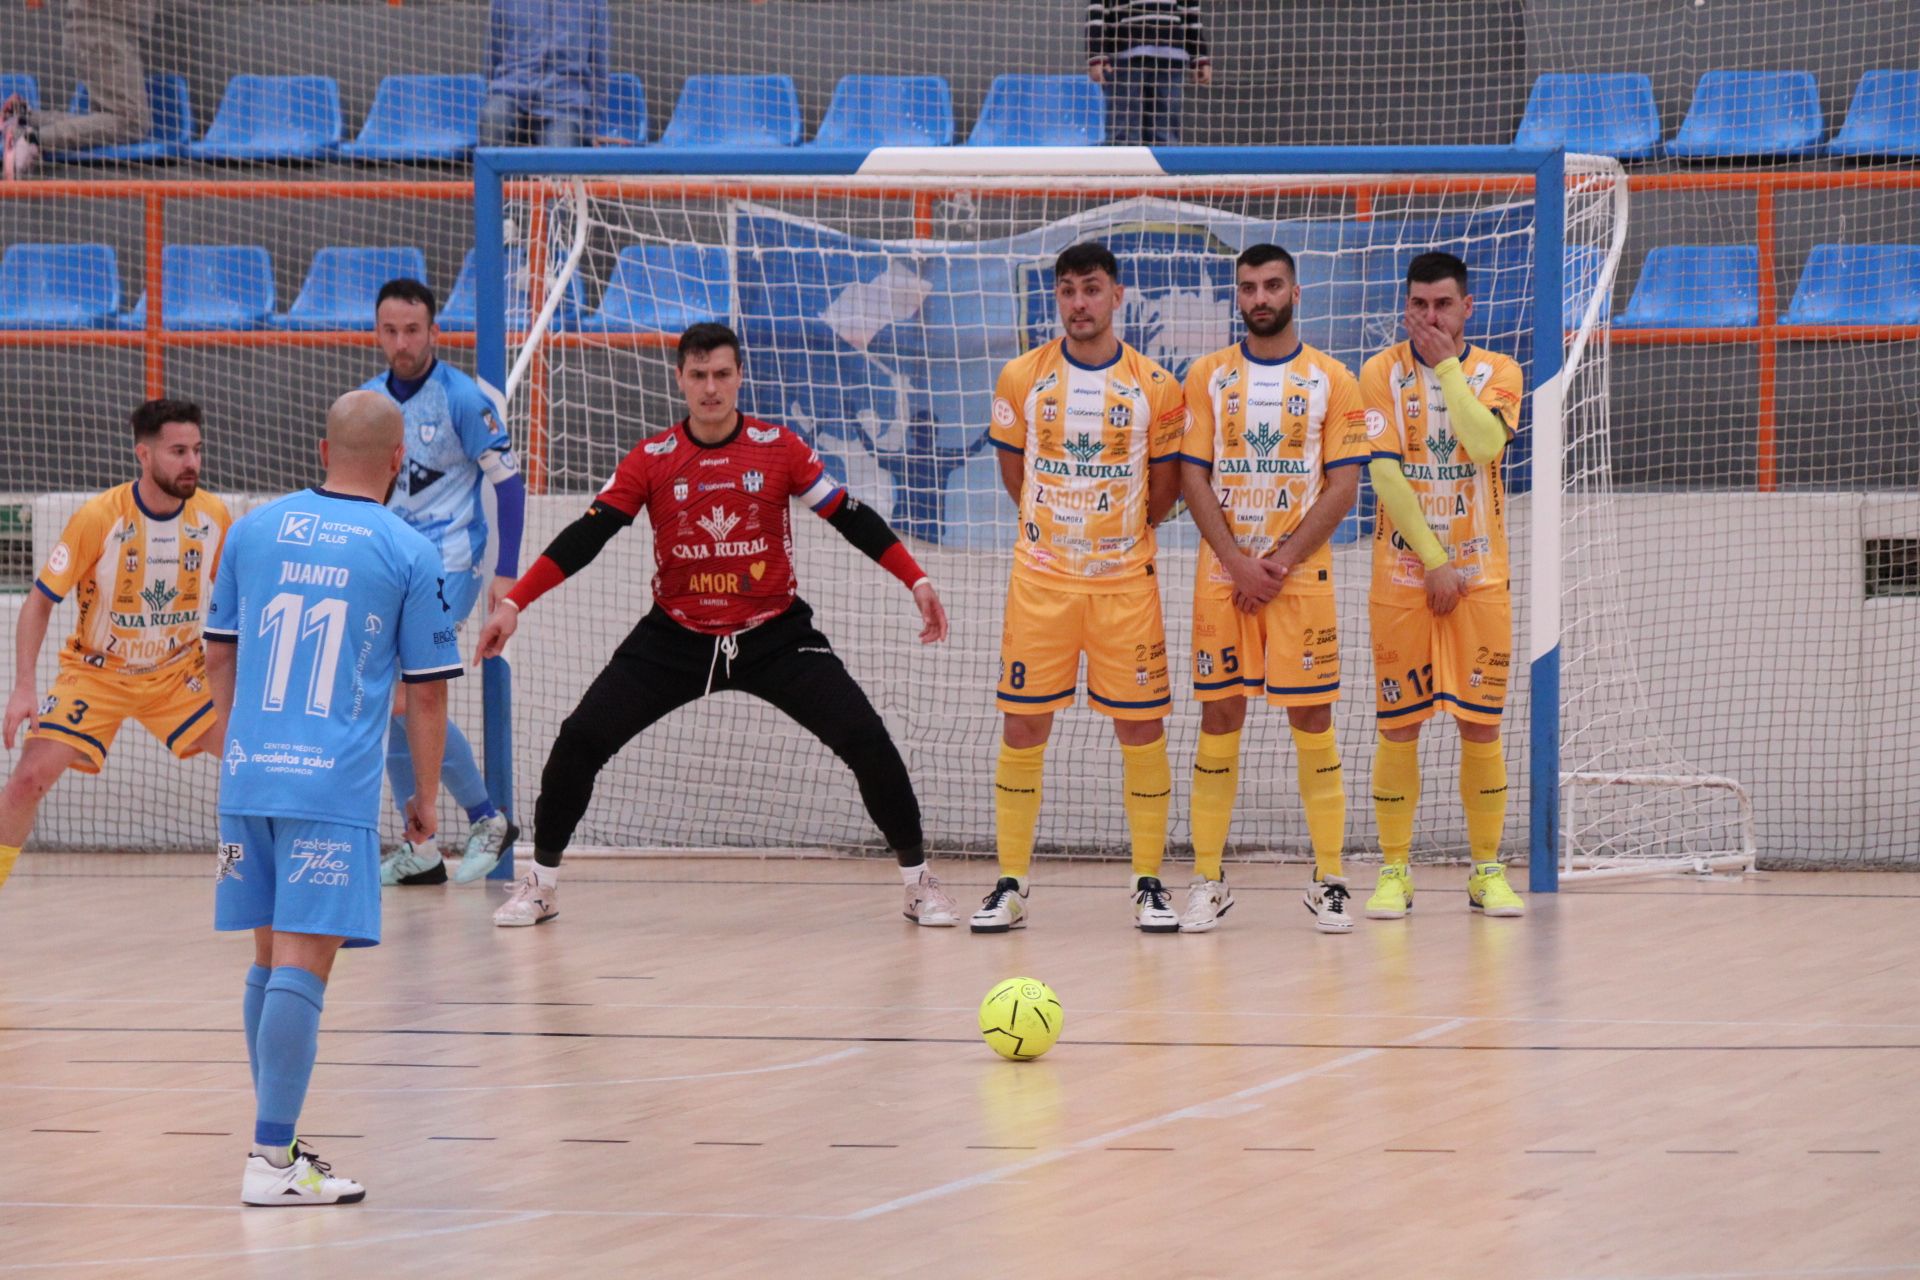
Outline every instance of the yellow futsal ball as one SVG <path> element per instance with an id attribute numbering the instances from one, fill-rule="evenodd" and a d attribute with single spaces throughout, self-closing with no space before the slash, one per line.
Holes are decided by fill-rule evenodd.
<path id="1" fill-rule="evenodd" d="M 1037 1058 L 1053 1046 L 1059 1038 L 1063 1023 L 1062 1007 L 1054 992 L 1043 982 L 1028 977 L 1014 977 L 995 984 L 980 1005 L 978 1022 L 983 1038 L 996 1052 L 1009 1059 L 1021 1061 Z"/>

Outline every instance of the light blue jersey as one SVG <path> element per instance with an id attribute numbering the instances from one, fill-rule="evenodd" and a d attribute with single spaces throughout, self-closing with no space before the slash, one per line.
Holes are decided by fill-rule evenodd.
<path id="1" fill-rule="evenodd" d="M 220 814 L 312 819 L 366 830 L 377 828 L 394 683 L 450 679 L 462 671 L 455 633 L 441 589 L 445 571 L 434 548 L 395 514 L 376 503 L 315 488 L 297 492 L 255 510 L 233 526 L 219 568 L 204 630 L 207 641 L 238 643 L 235 696 L 221 762 Z"/>
<path id="2" fill-rule="evenodd" d="M 473 574 L 479 569 L 489 533 L 483 502 L 481 456 L 495 451 L 511 466 L 510 438 L 493 407 L 472 377 L 437 359 L 423 381 L 408 395 L 409 386 L 386 372 L 366 382 L 361 389 L 381 391 L 400 404 L 405 424 L 406 463 L 388 506 L 433 544 L 448 575 Z"/>

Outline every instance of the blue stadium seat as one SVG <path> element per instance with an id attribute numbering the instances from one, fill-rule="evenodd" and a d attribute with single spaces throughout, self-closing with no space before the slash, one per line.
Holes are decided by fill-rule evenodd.
<path id="1" fill-rule="evenodd" d="M 640 77 L 630 73 L 610 74 L 596 132 L 600 139 L 622 145 L 645 145 L 649 140 L 649 118 L 645 87 Z"/>
<path id="2" fill-rule="evenodd" d="M 1828 148 L 1834 156 L 1920 157 L 1920 71 L 1875 70 L 1866 72 L 1857 86 L 1844 123 Z"/>
<path id="3" fill-rule="evenodd" d="M 375 299 L 381 285 L 394 278 L 409 277 L 426 282 L 426 263 L 421 249 L 410 247 L 329 247 L 318 250 L 298 296 L 285 315 L 273 318 L 275 327 L 299 330 L 371 330 L 375 323 Z"/>
<path id="4" fill-rule="evenodd" d="M 946 80 L 933 76 L 848 75 L 840 79 L 814 142 L 824 147 L 945 146 L 953 144 L 955 132 L 951 93 Z"/>
<path id="5" fill-rule="evenodd" d="M 138 142 L 56 153 L 60 162 L 133 161 L 165 161 L 181 157 L 192 137 L 193 123 L 190 90 L 186 76 L 174 73 L 150 73 L 146 80 L 152 123 L 148 137 Z M 68 110 L 78 114 L 87 113 L 91 107 L 87 85 L 77 85 Z"/>
<path id="6" fill-rule="evenodd" d="M 1050 76 L 1005 74 L 995 77 L 966 145 L 977 146 L 1080 146 L 1101 144 L 1106 140 L 1104 96 L 1100 87 L 1083 75 Z"/>
<path id="7" fill-rule="evenodd" d="M 1645 74 L 1541 74 L 1533 85 L 1515 139 L 1515 146 L 1533 148 L 1563 147 L 1568 151 L 1612 156 L 1624 160 L 1649 159 L 1659 152 L 1661 125 L 1650 79 Z"/>
<path id="8" fill-rule="evenodd" d="M 477 283 L 474 252 L 469 249 L 455 284 L 437 318 L 440 329 L 451 332 L 473 332 L 477 326 Z M 531 294 L 526 279 L 527 257 L 525 249 L 516 246 L 506 249 L 505 262 L 509 285 L 507 327 L 512 331 L 524 331 L 535 317 L 527 304 Z M 570 280 L 566 295 L 553 316 L 552 331 L 561 332 L 574 328 L 585 309 L 585 297 L 581 277 L 576 273 Z"/>
<path id="9" fill-rule="evenodd" d="M 90 328 L 111 324 L 120 301 L 120 281 L 115 252 L 110 246 L 98 244 L 13 244 L 0 259 L 0 329 L 57 329 Z"/>
<path id="10" fill-rule="evenodd" d="M 273 265 L 267 249 L 258 246 L 167 245 L 162 252 L 163 327 L 173 331 L 250 330 L 268 327 L 276 304 Z M 146 328 L 148 297 L 144 292 L 132 310 L 119 319 L 120 327 L 137 330 Z"/>
<path id="11" fill-rule="evenodd" d="M 486 95 L 485 79 L 477 75 L 396 75 L 381 79 L 366 119 L 356 139 L 340 147 L 340 154 L 350 159 L 398 162 L 427 162 L 465 159 L 477 144 L 480 109 Z"/>
<path id="12" fill-rule="evenodd" d="M 1758 324 L 1758 250 L 1752 245 L 1719 246 L 1661 246 L 1650 250 L 1627 308 L 1616 319 L 1617 328 L 1751 327 Z"/>
<path id="13" fill-rule="evenodd" d="M 1920 245 L 1851 245 L 1821 244 L 1813 247 L 1783 322 L 1790 325 L 1920 325 Z"/>
<path id="14" fill-rule="evenodd" d="M 578 328 L 588 332 L 658 332 L 677 333 L 700 321 L 725 321 L 730 311 L 727 250 L 723 247 L 686 244 L 630 246 L 620 254 L 598 310 L 582 319 Z"/>
<path id="15" fill-rule="evenodd" d="M 16 94 L 24 98 L 30 108 L 38 111 L 40 104 L 37 76 L 27 73 L 0 73 L 0 104 Z"/>
<path id="16" fill-rule="evenodd" d="M 230 81 L 204 139 L 185 148 L 194 159 L 217 161 L 290 161 L 320 159 L 332 153 L 342 140 L 342 120 L 337 83 L 331 77 L 237 75 Z"/>
<path id="17" fill-rule="evenodd" d="M 790 146 L 800 142 L 801 121 L 794 81 L 787 75 L 738 76 L 734 75 L 698 75 L 687 77 L 660 145 L 704 148 Z"/>
<path id="18" fill-rule="evenodd" d="M 1810 71 L 1709 71 L 1701 77 L 1687 114 L 1673 140 L 1666 147 L 1667 156 L 1681 158 L 1782 157 L 1808 155 L 1817 151 L 1825 133 L 1816 80 Z"/>

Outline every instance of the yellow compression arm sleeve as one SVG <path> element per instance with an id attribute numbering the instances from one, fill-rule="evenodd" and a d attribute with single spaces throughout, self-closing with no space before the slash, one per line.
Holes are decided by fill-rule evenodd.
<path id="1" fill-rule="evenodd" d="M 1379 506 L 1392 520 L 1395 529 L 1420 558 L 1426 569 L 1436 569 L 1448 563 L 1449 557 L 1426 522 L 1417 497 L 1399 464 L 1394 458 L 1376 456 L 1370 462 L 1368 468 Z"/>
<path id="2" fill-rule="evenodd" d="M 1479 400 L 1468 383 L 1457 358 L 1449 358 L 1435 368 L 1454 433 L 1463 444 L 1469 457 L 1477 464 L 1486 465 L 1497 460 L 1508 442 L 1509 434 L 1503 420 Z"/>

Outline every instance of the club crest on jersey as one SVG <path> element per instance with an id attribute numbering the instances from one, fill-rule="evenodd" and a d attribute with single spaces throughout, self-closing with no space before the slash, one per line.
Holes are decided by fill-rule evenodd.
<path id="1" fill-rule="evenodd" d="M 1308 403 L 1306 397 L 1298 395 L 1291 395 L 1286 398 L 1285 409 L 1288 414 L 1296 416 L 1303 416 L 1307 411 Z"/>
<path id="2" fill-rule="evenodd" d="M 716 504 L 707 515 L 697 519 L 697 524 L 717 542 L 724 541 L 739 522 L 739 517 L 727 512 Z"/>
<path id="3" fill-rule="evenodd" d="M 202 560 L 202 551 L 198 548 L 188 548 L 183 552 L 182 559 L 183 570 L 190 574 L 199 572 Z"/>
<path id="4" fill-rule="evenodd" d="M 1059 416 L 1059 406 L 1056 400 L 1049 398 L 1040 403 L 1040 417 L 1043 422 L 1050 423 L 1056 422 Z"/>
<path id="5" fill-rule="evenodd" d="M 1131 406 L 1124 404 L 1116 404 L 1108 409 L 1107 418 L 1108 424 L 1117 429 L 1124 430 L 1130 427 L 1133 419 Z"/>
<path id="6" fill-rule="evenodd" d="M 1407 396 L 1404 403 L 1405 407 L 1405 417 L 1407 421 L 1412 422 L 1419 420 L 1423 410 L 1423 397 L 1416 394 Z"/>
<path id="7" fill-rule="evenodd" d="M 125 573 L 132 574 L 137 572 L 139 563 L 137 550 L 128 548 L 125 559 Z"/>
<path id="8" fill-rule="evenodd" d="M 742 477 L 742 488 L 749 493 L 758 493 L 763 490 L 765 479 L 763 473 L 757 470 L 747 470 Z"/>
<path id="9" fill-rule="evenodd" d="M 1211 676 L 1214 669 L 1214 662 L 1211 652 L 1201 651 L 1196 656 L 1196 665 L 1199 675 L 1203 677 Z"/>
<path id="10" fill-rule="evenodd" d="M 775 443 L 779 438 L 780 433 L 778 428 L 761 429 L 748 427 L 745 432 L 749 440 L 755 443 L 766 444 Z"/>
<path id="11" fill-rule="evenodd" d="M 1226 414 L 1231 415 L 1239 414 L 1241 407 L 1241 398 L 1238 392 L 1230 392 L 1226 398 Z"/>
<path id="12" fill-rule="evenodd" d="M 689 495 L 690 489 L 689 482 L 684 478 L 678 478 L 673 481 L 672 490 L 674 501 L 685 501 Z"/>
<path id="13" fill-rule="evenodd" d="M 677 432 L 668 434 L 659 440 L 647 443 L 642 446 L 645 453 L 652 456 L 663 456 L 672 452 L 678 446 L 679 438 Z"/>
<path id="14" fill-rule="evenodd" d="M 437 434 L 437 424 L 428 423 L 422 425 L 419 429 L 419 435 L 423 444 L 431 444 Z"/>
<path id="15" fill-rule="evenodd" d="M 1391 678 L 1381 679 L 1381 696 L 1383 701 L 1390 705 L 1397 704 L 1401 697 L 1401 686 L 1397 680 Z"/>

